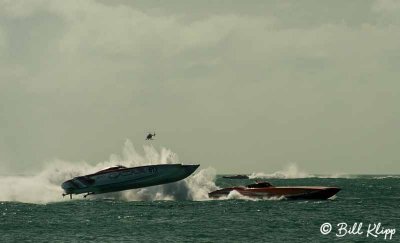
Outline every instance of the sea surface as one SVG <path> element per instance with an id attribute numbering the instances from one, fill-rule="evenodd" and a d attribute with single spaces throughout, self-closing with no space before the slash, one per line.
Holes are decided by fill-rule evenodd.
<path id="1" fill-rule="evenodd" d="M 275 185 L 306 185 L 337 186 L 343 189 L 333 199 L 322 201 L 273 199 L 253 200 L 235 195 L 223 200 L 187 200 L 183 199 L 167 200 L 131 200 L 111 198 L 84 198 L 77 196 L 72 200 L 66 198 L 53 202 L 30 203 L 13 200 L 0 202 L 0 242 L 384 242 L 386 233 L 386 242 L 400 242 L 400 176 L 376 175 L 354 175 L 341 178 L 325 178 L 315 177 L 287 179 L 271 178 L 267 180 Z M 219 187 L 252 183 L 254 180 L 240 180 L 224 179 L 219 175 L 214 183 Z M 347 231 L 356 223 L 359 230 L 343 235 L 343 231 L 339 232 L 339 223 L 346 223 L 349 227 Z M 330 233 L 321 234 L 321 225 L 325 223 L 331 223 L 332 229 Z M 381 225 L 375 237 L 371 234 L 367 234 L 368 226 Z M 324 231 L 330 227 L 325 225 Z M 395 234 L 388 234 L 396 230 Z M 338 238 L 337 234 L 344 236 Z"/>

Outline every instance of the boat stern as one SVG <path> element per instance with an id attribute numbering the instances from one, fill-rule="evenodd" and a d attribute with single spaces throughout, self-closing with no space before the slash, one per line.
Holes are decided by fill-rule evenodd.
<path id="1" fill-rule="evenodd" d="M 64 191 L 65 193 L 63 194 L 70 194 L 74 193 L 75 190 L 78 189 L 72 180 L 73 179 L 69 180 L 68 180 L 62 183 L 61 187 Z"/>

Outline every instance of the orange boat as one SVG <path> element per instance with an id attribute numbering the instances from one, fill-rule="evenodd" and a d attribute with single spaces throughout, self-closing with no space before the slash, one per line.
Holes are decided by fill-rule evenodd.
<path id="1" fill-rule="evenodd" d="M 251 197 L 259 198 L 276 197 L 283 197 L 289 199 L 311 199 L 324 200 L 329 198 L 333 196 L 342 189 L 335 187 L 306 186 L 286 186 L 278 187 L 274 186 L 267 182 L 255 182 L 257 183 L 244 186 L 223 188 L 209 193 L 209 198 L 217 198 L 229 195 L 230 192 L 235 191 L 239 193 L 244 196 Z"/>

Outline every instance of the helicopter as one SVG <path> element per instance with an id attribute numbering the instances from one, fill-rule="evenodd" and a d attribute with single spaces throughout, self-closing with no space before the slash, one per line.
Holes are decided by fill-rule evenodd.
<path id="1" fill-rule="evenodd" d="M 156 136 L 156 134 L 154 131 L 152 135 L 152 133 L 148 133 L 147 138 L 146 136 L 146 140 L 155 140 L 152 138 Z"/>

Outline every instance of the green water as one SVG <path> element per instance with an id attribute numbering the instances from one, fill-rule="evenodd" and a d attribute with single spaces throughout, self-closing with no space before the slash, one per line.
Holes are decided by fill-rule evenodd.
<path id="1" fill-rule="evenodd" d="M 354 178 L 338 178 L 270 179 L 271 183 L 277 185 L 307 185 L 338 186 L 342 188 L 335 199 L 323 201 L 253 200 L 236 199 L 232 200 L 182 201 L 125 201 L 110 199 L 65 200 L 57 203 L 39 204 L 31 204 L 16 202 L 0 202 L 0 242 L 333 242 L 384 242 L 384 236 L 380 235 L 376 238 L 366 236 L 367 226 L 371 223 L 381 223 L 384 228 L 393 228 L 397 231 L 388 242 L 400 242 L 400 177 L 372 176 L 358 176 Z M 337 237 L 336 225 L 342 222 L 352 225 L 357 222 L 363 222 L 363 234 Z M 251 180 L 231 180 L 218 177 L 216 184 L 222 186 L 245 184 Z M 322 235 L 320 231 L 321 223 L 330 222 L 333 228 L 330 234 Z"/>

